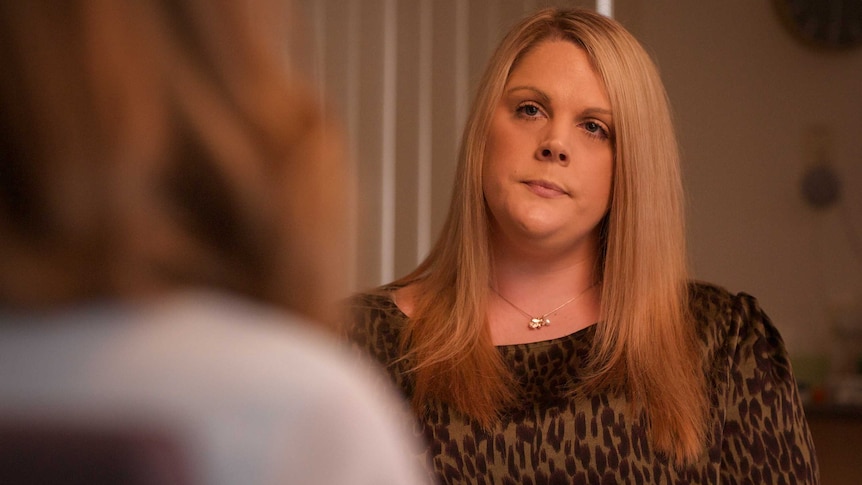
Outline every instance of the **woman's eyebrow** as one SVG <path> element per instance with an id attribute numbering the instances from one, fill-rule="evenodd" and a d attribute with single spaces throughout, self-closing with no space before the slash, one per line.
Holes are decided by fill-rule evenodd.
<path id="1" fill-rule="evenodd" d="M 611 117 L 613 116 L 612 111 L 606 108 L 596 107 L 591 107 L 583 110 L 582 114 L 586 115 L 590 115 L 601 114 Z"/>
<path id="2" fill-rule="evenodd" d="M 507 94 L 511 94 L 515 92 L 523 90 L 527 90 L 532 92 L 539 97 L 542 102 L 549 102 L 551 98 L 547 93 L 540 89 L 536 87 L 528 85 L 521 86 L 516 86 L 509 88 L 506 92 Z"/>

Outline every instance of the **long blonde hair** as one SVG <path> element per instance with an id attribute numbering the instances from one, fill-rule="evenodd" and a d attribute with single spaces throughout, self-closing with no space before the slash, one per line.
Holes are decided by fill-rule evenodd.
<path id="1" fill-rule="evenodd" d="M 488 231 L 489 218 L 480 185 L 491 116 L 501 96 L 508 76 L 519 59 L 534 46 L 547 39 L 567 39 L 584 49 L 608 91 L 615 125 L 615 159 L 610 209 L 603 222 L 599 265 L 602 308 L 585 378 L 572 393 L 613 392 L 626 394 L 636 410 L 645 410 L 650 423 L 651 440 L 656 449 L 674 455 L 680 461 L 695 459 L 704 449 L 708 406 L 703 368 L 688 307 L 683 201 L 678 152 L 667 97 L 654 64 L 638 42 L 619 23 L 590 11 L 545 9 L 524 20 L 510 31 L 493 55 L 483 77 L 463 136 L 451 207 L 441 236 L 418 269 L 393 284 L 417 284 L 420 288 L 402 342 L 415 379 L 414 404 L 421 409 L 429 399 L 446 402 L 485 425 L 493 423 L 501 410 L 515 399 L 511 376 L 492 344 L 485 315 L 491 267 Z"/>
<path id="2" fill-rule="evenodd" d="M 187 286 L 213 287 L 265 300 L 319 319 L 334 318 L 331 302 L 345 294 L 342 241 L 346 178 L 338 131 L 328 127 L 293 56 L 299 49 L 290 11 L 278 0 L 247 2 L 196 0 L 129 1 L 117 0 L 27 1 L 0 4 L 0 63 L 5 71 L 0 82 L 0 171 L 0 302 L 7 307 L 45 307 L 96 298 L 137 298 Z"/>

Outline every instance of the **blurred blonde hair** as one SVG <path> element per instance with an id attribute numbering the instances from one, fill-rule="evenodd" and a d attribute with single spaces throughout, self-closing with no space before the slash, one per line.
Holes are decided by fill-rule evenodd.
<path id="1" fill-rule="evenodd" d="M 6 307 L 43 307 L 102 297 L 138 298 L 190 286 L 213 287 L 262 299 L 322 320 L 333 317 L 331 301 L 344 294 L 345 174 L 339 131 L 326 123 L 309 85 L 294 67 L 299 49 L 290 13 L 280 1 L 187 0 L 179 1 L 84 0 L 61 2 L 32 0 L 0 3 L 0 104 L 0 172 L 0 299 Z"/>
<path id="2" fill-rule="evenodd" d="M 394 285 L 418 284 L 421 288 L 402 342 L 415 376 L 414 404 L 420 408 L 429 398 L 447 402 L 488 426 L 502 409 L 515 399 L 511 377 L 492 344 L 486 320 L 491 265 L 488 232 L 489 220 L 481 185 L 490 121 L 514 65 L 539 42 L 556 39 L 569 40 L 584 49 L 607 89 L 613 113 L 615 153 L 610 211 L 602 222 L 602 237 L 597 274 L 602 283 L 602 308 L 585 379 L 572 389 L 572 393 L 613 392 L 629 396 L 635 410 L 645 410 L 649 419 L 651 440 L 657 450 L 672 454 L 681 462 L 702 453 L 708 426 L 706 420 L 708 405 L 704 373 L 688 308 L 684 208 L 678 152 L 668 101 L 657 70 L 643 48 L 619 23 L 588 10 L 543 10 L 522 21 L 507 34 L 491 59 L 483 78 L 463 136 L 452 202 L 442 235 L 423 264 Z"/>

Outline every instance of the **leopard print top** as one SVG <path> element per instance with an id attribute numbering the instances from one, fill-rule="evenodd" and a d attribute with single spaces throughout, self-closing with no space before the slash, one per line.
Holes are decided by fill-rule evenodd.
<path id="1" fill-rule="evenodd" d="M 440 484 L 535 485 L 643 483 L 656 484 L 819 484 L 817 461 L 789 361 L 779 333 L 751 295 L 734 295 L 716 286 L 692 283 L 692 304 L 710 373 L 712 432 L 698 463 L 678 468 L 650 447 L 644 415 L 632 415 L 623 399 L 605 394 L 572 398 L 565 394 L 566 385 L 576 378 L 594 335 L 594 326 L 556 340 L 497 347 L 527 395 L 522 406 L 508 411 L 494 429 L 486 430 L 445 404 L 433 404 L 417 425 L 426 438 L 428 460 Z M 351 301 L 354 324 L 349 335 L 354 344 L 377 359 L 409 400 L 412 383 L 398 352 L 399 332 L 407 318 L 384 292 L 358 295 Z"/>

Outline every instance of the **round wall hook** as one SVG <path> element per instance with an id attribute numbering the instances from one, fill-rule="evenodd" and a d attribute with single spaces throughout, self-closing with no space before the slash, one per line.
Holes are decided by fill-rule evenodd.
<path id="1" fill-rule="evenodd" d="M 840 200 L 841 184 L 839 176 L 833 168 L 828 164 L 818 164 L 810 167 L 804 172 L 801 181 L 801 191 L 803 198 L 808 205 L 815 209 L 826 209 L 834 205 Z"/>

